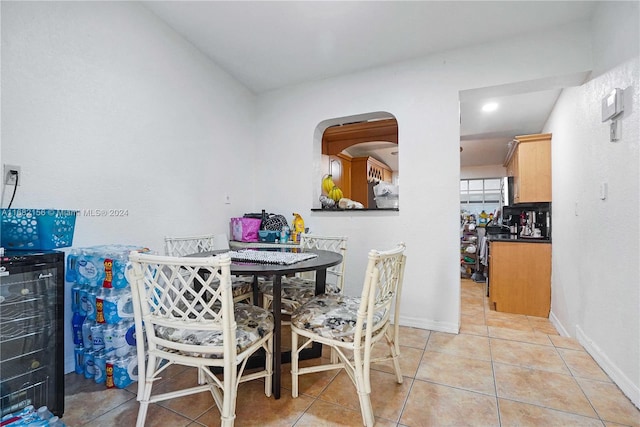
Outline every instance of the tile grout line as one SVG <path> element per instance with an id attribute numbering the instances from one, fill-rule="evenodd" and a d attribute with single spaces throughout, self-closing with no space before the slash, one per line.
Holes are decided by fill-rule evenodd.
<path id="1" fill-rule="evenodd" d="M 431 330 L 430 332 L 424 346 L 420 360 L 418 364 L 418 367 L 414 373 L 411 379 L 412 381 L 406 396 L 405 398 L 396 423 L 396 426 L 400 426 L 401 420 L 404 413 L 406 409 L 413 389 L 417 379 L 416 377 L 419 370 L 419 367 L 423 360 L 425 355 L 429 340 L 431 339 Z"/>
<path id="2" fill-rule="evenodd" d="M 570 373 L 582 393 L 598 418 L 603 424 L 604 426 L 605 424 L 609 420 L 603 420 L 602 416 L 598 410 L 595 407 L 593 403 L 585 391 L 575 375 L 574 375 L 572 370 L 568 367 Z M 566 363 L 563 358 L 560 354 L 561 359 Z"/>
<path id="3" fill-rule="evenodd" d="M 569 374 L 580 388 L 582 392 L 597 416 L 599 421 L 605 426 L 605 422 L 597 411 L 577 380 L 573 372 L 566 362 L 558 348 L 546 332 L 543 332 L 546 337 L 551 342 L 551 346 L 542 346 L 545 347 L 552 347 L 558 355 L 567 369 Z M 490 349 L 492 362 L 492 366 L 498 411 L 499 424 L 502 425 L 499 398 L 497 388 L 497 380 L 495 376 L 495 362 L 493 359 L 493 350 L 490 344 Z M 572 415 L 582 415 L 568 411 L 544 406 L 507 398 L 504 399 L 514 402 L 528 404 L 542 408 L 561 412 Z M 527 315 L 527 323 L 531 328 L 534 334 L 536 332 L 536 328 L 531 323 L 531 321 Z M 536 345 L 536 344 L 529 341 L 523 341 L 508 339 L 504 340 L 519 342 Z M 486 322 L 486 308 L 483 303 L 483 309 L 485 313 L 485 324 Z M 489 339 L 491 343 L 491 338 L 489 335 Z M 519 365 L 511 365 L 515 367 Z"/>
<path id="4" fill-rule="evenodd" d="M 495 370 L 494 360 L 493 353 L 493 349 L 491 345 L 491 338 L 489 328 L 487 325 L 487 338 L 488 342 L 491 361 L 491 367 L 494 385 L 495 398 L 498 421 L 498 425 L 502 427 L 502 423 L 500 407 L 500 400 L 498 394 L 497 380 Z M 487 315 L 486 310 L 488 309 L 488 305 L 486 305 L 484 299 L 487 298 L 485 293 L 483 292 L 482 306 L 483 310 L 485 324 L 486 326 L 486 320 Z"/>

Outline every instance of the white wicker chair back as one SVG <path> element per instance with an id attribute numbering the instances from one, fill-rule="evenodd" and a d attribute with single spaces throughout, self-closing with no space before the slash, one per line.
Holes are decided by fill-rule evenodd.
<path id="1" fill-rule="evenodd" d="M 165 253 L 167 256 L 180 257 L 196 253 L 207 252 L 215 250 L 220 250 L 229 249 L 227 236 L 223 234 L 207 234 L 205 235 L 182 237 L 165 237 Z"/>
<path id="2" fill-rule="evenodd" d="M 137 341 L 138 369 L 139 375 L 137 399 L 140 403 L 136 426 L 143 427 L 151 403 L 209 391 L 221 413 L 221 426 L 230 427 L 234 425 L 238 382 L 264 377 L 266 396 L 271 395 L 273 316 L 262 308 L 245 304 L 234 304 L 230 270 L 231 260 L 227 253 L 212 257 L 169 257 L 132 252 L 129 257 L 130 263 L 127 270 L 127 277 L 131 285 Z M 153 395 L 152 389 L 164 370 L 174 364 L 178 364 L 197 368 L 198 385 Z M 259 349 L 263 349 L 265 356 L 264 369 L 243 375 L 248 358 Z M 223 375 L 216 375 L 212 368 L 222 369 Z"/>
<path id="3" fill-rule="evenodd" d="M 332 251 L 341 254 L 343 259 L 341 263 L 327 269 L 327 283 L 334 286 L 336 290 L 342 292 L 344 285 L 344 277 L 346 262 L 347 242 L 348 238 L 344 236 L 324 236 L 309 234 L 302 234 L 300 242 L 301 247 L 306 248 Z M 315 279 L 313 271 L 310 277 L 304 277 L 306 278 Z"/>

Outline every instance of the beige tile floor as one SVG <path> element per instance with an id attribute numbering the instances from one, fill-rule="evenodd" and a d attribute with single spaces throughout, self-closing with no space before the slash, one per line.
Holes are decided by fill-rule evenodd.
<path id="1" fill-rule="evenodd" d="M 375 365 L 371 376 L 373 389 L 372 402 L 377 426 L 640 426 L 640 413 L 574 339 L 560 337 L 547 319 L 491 311 L 483 294 L 484 286 L 464 279 L 461 284 L 462 302 L 462 318 L 461 333 L 457 335 L 406 327 L 401 328 L 403 384 L 396 384 L 390 364 Z M 256 381 L 241 384 L 238 393 L 236 426 L 362 426 L 357 395 L 345 372 L 336 371 L 301 376 L 300 398 L 290 398 L 291 378 L 284 374 L 282 399 L 265 398 L 262 384 Z M 66 376 L 65 421 L 69 427 L 135 426 L 138 405 L 135 396 L 136 387 L 108 390 L 72 372 Z M 146 426 L 216 426 L 220 424 L 219 413 L 209 393 L 200 394 L 151 405 Z M 165 388 L 195 382 L 195 373 L 187 369 L 174 369 L 158 387 Z M 319 362 L 311 360 L 302 363 L 311 364 Z M 282 371 L 287 372 L 290 365 L 285 365 Z"/>

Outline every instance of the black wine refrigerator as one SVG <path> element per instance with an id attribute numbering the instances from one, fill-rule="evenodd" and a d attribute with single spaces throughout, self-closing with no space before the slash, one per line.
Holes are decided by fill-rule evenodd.
<path id="1" fill-rule="evenodd" d="M 8 251 L 0 255 L 0 410 L 1 416 L 18 411 L 31 404 L 36 408 L 46 405 L 55 415 L 62 417 L 64 409 L 64 253 L 59 251 Z"/>

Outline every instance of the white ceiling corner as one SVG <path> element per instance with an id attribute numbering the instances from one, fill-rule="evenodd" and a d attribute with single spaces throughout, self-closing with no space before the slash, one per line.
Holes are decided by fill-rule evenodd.
<path id="1" fill-rule="evenodd" d="M 144 5 L 222 68 L 255 93 L 262 92 L 426 56 L 434 53 L 481 43 L 486 43 L 525 33 L 590 19 L 595 7 L 594 1 L 352 1 L 347 2 L 301 1 L 146 1 Z M 563 86 L 582 84 L 586 75 L 559 76 L 553 81 L 539 81 L 477 89 L 461 92 L 461 166 L 501 164 L 506 153 L 506 143 L 516 135 L 540 132 Z M 477 110 L 488 99 L 498 100 L 502 105 L 491 117 Z"/>

